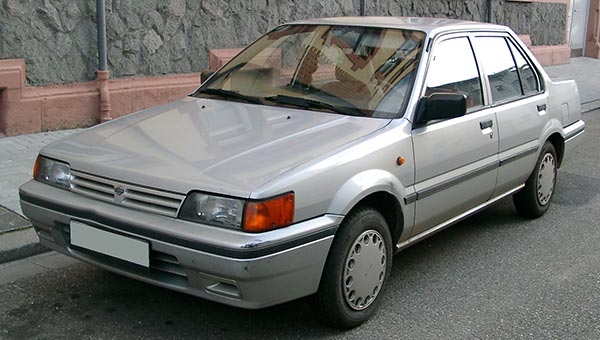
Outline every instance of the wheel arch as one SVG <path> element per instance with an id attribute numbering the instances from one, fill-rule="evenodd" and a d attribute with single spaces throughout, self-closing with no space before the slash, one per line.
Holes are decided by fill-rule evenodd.
<path id="1" fill-rule="evenodd" d="M 379 191 L 370 194 L 359 201 L 350 211 L 349 214 L 354 210 L 364 207 L 370 207 L 382 214 L 388 225 L 392 239 L 393 245 L 397 243 L 404 229 L 404 215 L 402 212 L 402 208 L 396 197 L 387 192 Z"/>
<path id="2" fill-rule="evenodd" d="M 335 196 L 328 210 L 329 212 L 339 214 L 346 216 L 354 210 L 363 207 L 371 207 L 383 215 L 389 227 L 393 243 L 397 243 L 405 229 L 406 208 L 402 199 L 406 194 L 404 187 L 397 178 L 387 171 L 374 169 L 363 172 L 356 175 L 344 183 Z"/>
<path id="3" fill-rule="evenodd" d="M 547 142 L 548 141 L 554 146 L 557 156 L 557 167 L 560 168 L 563 159 L 564 153 L 564 139 L 560 133 L 556 132 L 555 132 L 547 138 Z"/>
<path id="4" fill-rule="evenodd" d="M 538 151 L 541 151 L 542 147 L 546 142 L 550 142 L 553 146 L 556 152 L 557 160 L 557 167 L 561 166 L 564 156 L 565 146 L 564 129 L 561 122 L 557 119 L 553 118 L 547 121 L 538 140 L 541 142 Z"/>

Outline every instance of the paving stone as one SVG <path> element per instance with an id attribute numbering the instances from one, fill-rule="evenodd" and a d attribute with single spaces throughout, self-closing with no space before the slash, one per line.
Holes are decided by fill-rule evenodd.
<path id="1" fill-rule="evenodd" d="M 57 252 L 53 251 L 50 252 L 34 256 L 28 259 L 31 262 L 38 265 L 50 270 L 61 268 L 74 264 L 81 263 L 80 261 Z"/>
<path id="2" fill-rule="evenodd" d="M 8 283 L 39 274 L 77 264 L 82 262 L 53 251 L 33 256 L 28 258 L 6 263 L 0 264 L 0 284 Z"/>
<path id="3" fill-rule="evenodd" d="M 39 150 L 44 146 L 54 141 L 82 130 L 80 129 L 74 129 L 72 130 L 64 130 L 17 136 L 0 138 L 0 179 L 0 205 L 7 208 L 12 211 L 22 215 L 18 197 L 18 187 L 30 179 L 32 174 L 32 168 Z M 0 230 L 4 229 L 0 224 Z"/>
<path id="4" fill-rule="evenodd" d="M 0 234 L 0 263 L 4 263 L 16 260 L 17 259 L 26 257 L 48 251 L 48 248 L 40 244 L 38 237 L 33 228 L 27 228 L 27 229 L 9 232 L 8 233 Z"/>
<path id="5" fill-rule="evenodd" d="M 21 229 L 31 225 L 28 220 L 25 219 L 19 215 L 11 211 L 10 211 L 3 207 L 0 207 L 0 235 L 5 232 L 13 230 Z"/>
<path id="6" fill-rule="evenodd" d="M 0 264 L 0 284 L 8 283 L 13 282 L 25 277 L 28 277 L 48 271 L 49 270 L 41 266 L 30 262 L 26 260 L 17 261 L 3 264 Z"/>

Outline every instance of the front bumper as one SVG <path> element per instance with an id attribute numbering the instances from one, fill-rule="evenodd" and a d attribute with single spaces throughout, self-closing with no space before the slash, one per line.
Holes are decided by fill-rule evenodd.
<path id="1" fill-rule="evenodd" d="M 54 250 L 120 274 L 153 284 L 233 306 L 252 309 L 266 307 L 309 295 L 317 291 L 325 261 L 336 230 L 343 216 L 326 215 L 298 223 L 285 228 L 258 234 L 253 234 L 198 224 L 135 210 L 89 198 L 32 180 L 20 187 L 21 208 L 34 226 L 42 244 Z M 150 267 L 148 268 L 75 246 L 70 243 L 70 220 L 79 221 L 99 229 L 148 242 L 150 246 Z"/>

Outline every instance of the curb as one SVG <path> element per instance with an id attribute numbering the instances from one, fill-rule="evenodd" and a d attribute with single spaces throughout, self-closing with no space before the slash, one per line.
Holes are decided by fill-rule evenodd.
<path id="1" fill-rule="evenodd" d="M 40 242 L 25 245 L 18 248 L 13 249 L 0 252 L 0 264 L 3 264 L 35 255 L 51 251 L 52 250 L 44 246 Z"/>
<path id="2" fill-rule="evenodd" d="M 600 108 L 600 99 L 596 99 L 598 100 L 595 100 L 584 103 L 581 104 L 581 112 L 584 113 L 590 112 Z"/>
<path id="3" fill-rule="evenodd" d="M 39 239 L 37 234 L 30 221 L 25 217 L 5 207 L 0 206 L 0 264 L 17 260 L 23 258 L 49 251 L 49 249 L 39 243 Z"/>
<path id="4" fill-rule="evenodd" d="M 0 234 L 0 264 L 10 262 L 27 257 L 38 254 L 50 251 L 47 247 L 43 246 L 39 241 L 37 234 L 32 226 L 30 226 L 9 231 Z"/>

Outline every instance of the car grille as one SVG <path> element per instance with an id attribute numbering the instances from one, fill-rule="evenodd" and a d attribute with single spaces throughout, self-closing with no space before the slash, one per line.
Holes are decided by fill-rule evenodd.
<path id="1" fill-rule="evenodd" d="M 71 170 L 71 191 L 100 200 L 136 209 L 172 217 L 177 217 L 178 211 L 186 195 L 184 195 L 153 189 L 143 187 L 131 184 L 120 182 L 89 174 Z"/>

